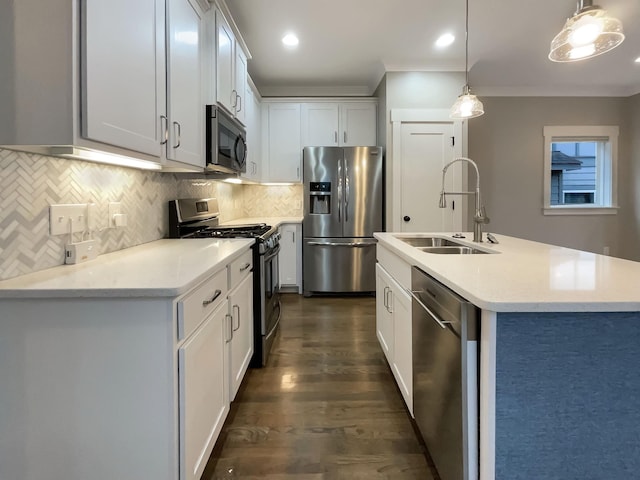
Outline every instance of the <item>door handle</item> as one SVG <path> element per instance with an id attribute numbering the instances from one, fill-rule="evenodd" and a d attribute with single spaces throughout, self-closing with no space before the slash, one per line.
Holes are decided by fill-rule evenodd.
<path id="1" fill-rule="evenodd" d="M 204 300 L 202 303 L 203 306 L 207 306 L 214 302 L 222 293 L 221 290 L 217 289 L 218 290 L 215 290 L 213 297 L 209 300 Z"/>
<path id="2" fill-rule="evenodd" d="M 237 327 L 236 327 L 231 330 L 235 331 L 239 330 L 240 326 L 240 306 L 238 305 L 233 305 L 232 310 L 235 312 L 237 308 Z"/>
<path id="3" fill-rule="evenodd" d="M 376 241 L 364 242 L 319 242 L 311 241 L 306 244 L 312 246 L 320 246 L 339 247 L 343 246 L 344 247 L 363 247 L 374 246 L 378 243 Z"/>
<path id="4" fill-rule="evenodd" d="M 225 314 L 225 321 L 227 321 L 229 326 L 228 333 L 229 331 L 229 336 L 228 340 L 225 336 L 225 343 L 230 343 L 233 338 L 232 320 L 232 316 L 229 314 Z"/>
<path id="5" fill-rule="evenodd" d="M 387 298 L 387 312 L 392 313 L 393 313 L 393 306 L 391 303 L 391 302 L 393 299 L 393 290 L 387 287 L 387 297 L 389 297 L 389 294 L 391 294 L 391 298 Z"/>
<path id="6" fill-rule="evenodd" d="M 181 127 L 179 123 L 179 122 L 174 121 L 173 123 L 174 127 L 174 132 L 176 133 L 176 137 L 177 143 L 172 147 L 176 149 L 180 147 L 181 143 Z"/>
<path id="7" fill-rule="evenodd" d="M 161 121 L 161 127 L 163 139 L 160 144 L 163 145 L 167 144 L 169 136 L 168 125 L 168 119 L 165 115 L 161 115 L 160 117 Z M 164 122 L 164 128 L 163 125 L 163 120 Z"/>
<path id="8" fill-rule="evenodd" d="M 406 290 L 407 292 L 426 312 L 442 329 L 446 329 L 446 325 L 449 325 L 453 322 L 445 321 L 441 320 L 428 306 L 424 304 L 417 294 L 420 293 L 424 293 L 424 291 L 420 291 Z"/>
<path id="9" fill-rule="evenodd" d="M 350 190 L 349 173 L 347 162 L 345 160 L 345 191 L 344 210 L 345 222 L 348 222 L 348 210 L 350 194 Z"/>
<path id="10" fill-rule="evenodd" d="M 406 214 L 403 218 L 403 219 L 405 222 L 409 222 L 411 219 L 411 217 L 410 216 L 406 216 Z"/>

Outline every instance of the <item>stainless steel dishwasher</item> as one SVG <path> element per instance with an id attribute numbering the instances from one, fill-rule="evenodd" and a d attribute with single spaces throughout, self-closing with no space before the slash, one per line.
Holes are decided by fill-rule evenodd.
<path id="1" fill-rule="evenodd" d="M 478 359 L 479 309 L 416 267 L 412 268 L 412 311 L 414 415 L 419 429 L 442 480 L 477 480 L 479 455 L 478 436 Z"/>

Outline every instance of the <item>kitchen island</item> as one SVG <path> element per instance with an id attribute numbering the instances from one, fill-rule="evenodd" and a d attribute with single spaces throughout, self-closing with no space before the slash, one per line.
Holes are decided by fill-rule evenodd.
<path id="1" fill-rule="evenodd" d="M 105 255 L 80 265 L 61 266 L 0 282 L 0 478 L 22 480 L 54 479 L 187 480 L 200 478 L 253 352 L 252 239 L 163 239 Z"/>
<path id="2" fill-rule="evenodd" d="M 482 480 L 505 479 L 635 479 L 640 468 L 640 371 L 637 367 L 640 357 L 640 263 L 499 235 L 499 244 L 473 244 L 470 233 L 461 243 L 484 250 L 487 254 L 465 255 L 442 255 L 420 251 L 399 239 L 420 234 L 378 233 L 378 260 L 388 267 L 402 289 L 410 285 L 410 266 L 416 266 L 481 309 L 479 385 L 480 446 L 479 475 Z M 449 238 L 451 234 L 423 234 Z"/>

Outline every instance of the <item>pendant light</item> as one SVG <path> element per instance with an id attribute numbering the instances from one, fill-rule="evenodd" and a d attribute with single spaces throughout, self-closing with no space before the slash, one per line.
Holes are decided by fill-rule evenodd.
<path id="1" fill-rule="evenodd" d="M 456 119 L 465 119 L 477 117 L 484 114 L 484 108 L 482 103 L 475 95 L 471 94 L 468 78 L 468 36 L 469 14 L 469 0 L 466 0 L 465 31 L 465 84 L 462 93 L 458 98 L 452 107 L 450 113 L 450 117 Z"/>
<path id="2" fill-rule="evenodd" d="M 549 55 L 549 59 L 555 62 L 571 62 L 590 58 L 608 52 L 622 43 L 625 37 L 623 31 L 622 23 L 618 19 L 608 16 L 607 12 L 597 5 L 593 5 L 592 0 L 578 0 L 577 10 L 572 17 L 567 20 L 562 30 L 552 41 Z"/>

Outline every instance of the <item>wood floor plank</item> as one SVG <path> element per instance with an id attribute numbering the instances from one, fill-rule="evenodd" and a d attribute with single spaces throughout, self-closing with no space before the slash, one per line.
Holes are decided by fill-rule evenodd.
<path id="1" fill-rule="evenodd" d="M 266 367 L 248 372 L 203 475 L 202 480 L 244 479 L 297 480 L 411 479 L 434 480 L 433 475 L 406 409 L 378 343 L 375 332 L 375 299 L 368 297 L 338 297 L 307 298 L 292 294 L 282 295 L 283 313 L 280 330 Z"/>

